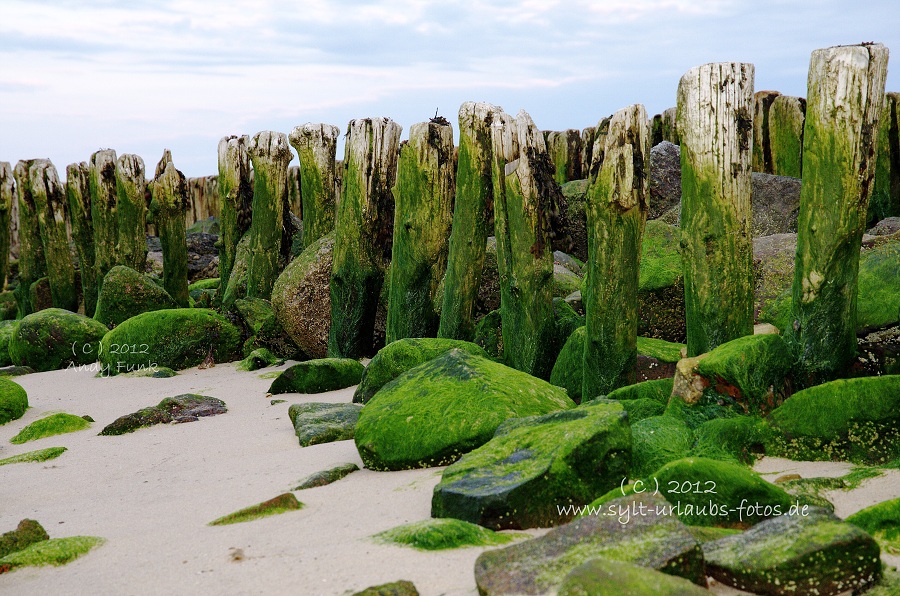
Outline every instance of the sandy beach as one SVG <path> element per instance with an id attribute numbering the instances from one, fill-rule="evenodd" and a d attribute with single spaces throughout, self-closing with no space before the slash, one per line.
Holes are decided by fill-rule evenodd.
<path id="1" fill-rule="evenodd" d="M 64 446 L 69 450 L 54 461 L 0 466 L 0 531 L 11 531 L 22 518 L 38 519 L 53 538 L 80 535 L 100 536 L 108 542 L 65 567 L 25 568 L 0 576 L 0 593 L 23 594 L 346 594 L 369 586 L 402 579 L 411 580 L 422 594 L 476 594 L 472 565 L 484 548 L 426 552 L 374 542 L 371 535 L 401 524 L 429 518 L 432 489 L 439 479 L 441 468 L 384 473 L 361 470 L 331 485 L 295 492 L 304 509 L 246 523 L 215 527 L 206 525 L 218 517 L 284 493 L 308 475 L 348 461 L 363 466 L 352 440 L 300 448 L 287 414 L 289 404 L 315 401 L 350 402 L 353 388 L 316 395 L 283 394 L 284 403 L 272 405 L 266 391 L 272 380 L 258 376 L 271 370 L 239 372 L 232 363 L 205 370 L 189 369 L 172 378 L 95 377 L 93 372 L 64 370 L 15 378 L 27 390 L 31 407 L 22 418 L 0 427 L 0 459 L 41 448 Z M 196 393 L 224 399 L 229 413 L 191 423 L 157 426 L 120 436 L 97 436 L 98 431 L 118 417 L 182 393 Z M 900 470 L 864 482 L 855 490 L 828 493 L 841 517 L 883 500 L 900 497 Z M 91 429 L 17 445 L 8 440 L 28 424 L 51 413 L 62 411 L 95 418 Z M 755 466 L 770 480 L 789 472 L 806 477 L 843 475 L 853 466 L 837 463 L 800 463 L 766 457 Z M 739 593 L 719 587 L 717 593 Z M 884 559 L 896 566 L 898 557 Z"/>

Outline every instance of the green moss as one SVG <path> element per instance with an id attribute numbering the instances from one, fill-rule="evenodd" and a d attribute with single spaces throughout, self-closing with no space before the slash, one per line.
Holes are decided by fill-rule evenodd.
<path id="1" fill-rule="evenodd" d="M 11 444 L 19 444 L 51 436 L 84 430 L 90 427 L 90 422 L 81 417 L 65 413 L 56 413 L 31 423 L 10 439 Z"/>
<path id="2" fill-rule="evenodd" d="M 228 280 L 224 288 L 220 287 L 219 291 L 222 296 L 222 307 L 226 309 L 231 307 L 237 299 L 244 298 L 247 294 L 247 288 L 248 268 L 251 254 L 250 245 L 250 233 L 244 233 L 235 246 L 233 262 L 228 276 Z"/>
<path id="3" fill-rule="evenodd" d="M 361 591 L 353 593 L 352 596 L 419 596 L 419 593 L 412 582 L 404 580 L 401 580 L 369 587 Z"/>
<path id="4" fill-rule="evenodd" d="M 687 424 L 689 428 L 695 429 L 707 421 L 720 418 L 732 418 L 743 414 L 743 410 L 732 398 L 719 394 L 708 387 L 703 393 L 699 401 L 695 404 L 688 404 L 679 398 L 670 399 L 666 411 L 666 415 L 680 420 Z"/>
<path id="5" fill-rule="evenodd" d="M 244 371 L 253 371 L 270 366 L 275 366 L 285 362 L 272 354 L 267 348 L 260 348 L 253 351 L 243 360 L 236 365 L 236 369 Z"/>
<path id="6" fill-rule="evenodd" d="M 491 357 L 497 358 L 502 357 L 503 351 L 502 326 L 502 318 L 499 310 L 493 310 L 480 319 L 476 324 L 474 343 L 483 348 L 487 354 Z"/>
<path id="7" fill-rule="evenodd" d="M 637 354 L 654 358 L 662 362 L 673 363 L 681 359 L 681 350 L 686 348 L 685 344 L 667 341 L 660 339 L 639 336 L 637 339 Z"/>
<path id="8" fill-rule="evenodd" d="M 579 404 L 582 400 L 584 352 L 584 346 L 586 335 L 585 326 L 580 326 L 571 333 L 559 354 L 550 375 L 550 383 L 566 390 L 570 398 Z"/>
<path id="9" fill-rule="evenodd" d="M 12 360 L 9 355 L 9 342 L 13 334 L 15 328 L 16 322 L 11 320 L 0 321 L 0 366 L 8 366 L 12 364 Z"/>
<path id="10" fill-rule="evenodd" d="M 694 441 L 694 436 L 691 430 L 684 422 L 668 416 L 655 416 L 646 418 L 632 424 L 632 476 L 637 478 L 647 476 L 669 462 L 683 458 L 688 454 Z"/>
<path id="11" fill-rule="evenodd" d="M 686 579 L 627 562 L 603 558 L 596 558 L 586 562 L 572 570 L 563 580 L 558 592 L 559 596 L 619 596 L 623 594 L 652 594 L 656 596 L 703 596 L 709 592 Z"/>
<path id="12" fill-rule="evenodd" d="M 18 384 L 5 378 L 0 378 L 0 425 L 22 417 L 28 407 L 28 400 L 26 391 Z"/>
<path id="13" fill-rule="evenodd" d="M 21 366 L 29 366 L 39 372 L 47 371 L 96 362 L 100 341 L 108 329 L 100 323 L 84 316 L 63 309 L 51 308 L 28 315 L 19 322 L 9 343 L 9 354 L 14 364 Z"/>
<path id="14" fill-rule="evenodd" d="M 863 252 L 860 258 L 860 268 L 858 277 L 857 328 L 870 327 L 883 327 L 898 322 L 900 318 L 900 240 L 884 243 Z"/>
<path id="15" fill-rule="evenodd" d="M 277 378 L 281 375 L 283 371 L 272 371 L 264 373 L 257 375 L 258 378 L 263 379 L 273 379 Z"/>
<path id="16" fill-rule="evenodd" d="M 275 394 L 286 393 L 320 393 L 345 388 L 359 383 L 364 370 L 363 365 L 356 360 L 347 358 L 327 358 L 310 360 L 291 366 L 275 379 L 269 389 L 269 393 Z"/>
<path id="17" fill-rule="evenodd" d="M 11 553 L 23 550 L 32 544 L 50 539 L 47 532 L 37 521 L 29 519 L 24 519 L 18 523 L 16 530 L 4 533 L 0 537 L 0 558 L 7 556 Z"/>
<path id="18" fill-rule="evenodd" d="M 216 277 L 217 278 L 209 278 L 198 280 L 192 283 L 188 287 L 189 291 L 203 290 L 210 289 L 218 289 L 220 286 L 220 278 Z"/>
<path id="19" fill-rule="evenodd" d="M 288 415 L 294 427 L 299 443 L 303 447 L 323 443 L 353 439 L 360 411 L 363 407 L 357 404 L 304 402 L 300 404 L 294 404 L 289 407 Z"/>
<path id="20" fill-rule="evenodd" d="M 0 570 L 7 566 L 11 570 L 22 567 L 51 565 L 58 566 L 64 565 L 81 556 L 105 542 L 104 538 L 88 536 L 75 536 L 70 537 L 45 540 L 33 544 L 23 550 L 12 553 L 0 559 Z"/>
<path id="21" fill-rule="evenodd" d="M 646 381 L 618 389 L 609 393 L 608 399 L 620 400 L 649 399 L 656 401 L 662 404 L 667 404 L 671 395 L 673 386 L 673 379 L 659 379 L 657 380 Z"/>
<path id="22" fill-rule="evenodd" d="M 666 407 L 657 400 L 642 398 L 626 400 L 619 402 L 628 414 L 630 423 L 633 424 L 647 418 L 663 415 Z"/>
<path id="23" fill-rule="evenodd" d="M 690 455 L 751 465 L 762 451 L 771 433 L 771 429 L 765 421 L 756 417 L 741 417 L 713 419 L 703 423 L 695 430 L 696 441 Z"/>
<path id="24" fill-rule="evenodd" d="M 260 348 L 265 348 L 282 358 L 293 358 L 300 359 L 300 351 L 295 343 L 287 334 L 270 301 L 259 298 L 236 299 L 233 305 L 243 320 L 250 335 L 244 345 L 244 354 L 247 355 L 255 349 Z"/>
<path id="25" fill-rule="evenodd" d="M 866 596 L 895 596 L 900 593 L 900 575 L 895 568 L 884 566 L 881 579 L 872 587 L 865 592 Z"/>
<path id="26" fill-rule="evenodd" d="M 675 285 L 678 279 L 682 277 L 682 262 L 679 250 L 678 228 L 657 220 L 646 221 L 642 237 L 639 282 L 640 291 L 651 291 Z"/>
<path id="27" fill-rule="evenodd" d="M 212 521 L 207 525 L 226 525 L 245 522 L 254 520 L 269 516 L 281 514 L 289 511 L 302 509 L 304 505 L 298 501 L 292 493 L 285 493 L 272 499 L 263 502 L 237 511 Z"/>
<path id="28" fill-rule="evenodd" d="M 864 509 L 846 518 L 846 521 L 860 527 L 875 538 L 886 552 L 895 555 L 900 554 L 900 498 L 879 503 Z"/>
<path id="29" fill-rule="evenodd" d="M 731 528 L 725 528 L 709 526 L 689 526 L 688 530 L 695 539 L 702 544 L 709 542 L 713 542 L 722 538 L 740 533 L 742 530 Z"/>
<path id="30" fill-rule="evenodd" d="M 57 458 L 68 449 L 65 447 L 53 447 L 44 449 L 28 452 L 0 460 L 0 466 L 4 465 L 17 463 L 40 462 L 46 461 Z"/>
<path id="31" fill-rule="evenodd" d="M 409 546 L 421 550 L 442 550 L 473 546 L 494 546 L 508 543 L 525 534 L 500 534 L 472 523 L 456 519 L 440 518 L 410 523 L 381 532 L 372 537 L 379 541 Z"/>

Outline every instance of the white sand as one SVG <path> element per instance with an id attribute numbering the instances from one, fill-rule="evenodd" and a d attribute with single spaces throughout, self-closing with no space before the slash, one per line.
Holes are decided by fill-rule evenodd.
<path id="1" fill-rule="evenodd" d="M 27 390 L 31 407 L 23 418 L 0 427 L 0 459 L 45 447 L 64 446 L 70 449 L 54 461 L 0 466 L 0 532 L 12 530 L 23 517 L 39 520 L 52 537 L 91 535 L 106 538 L 108 543 L 64 567 L 27 568 L 0 575 L 0 594 L 342 594 L 398 579 L 412 580 L 422 594 L 476 594 L 472 565 L 483 547 L 430 553 L 376 543 L 369 536 L 401 524 L 429 518 L 432 489 L 439 480 L 441 468 L 387 473 L 361 470 L 332 485 L 295 492 L 305 509 L 246 523 L 215 527 L 206 525 L 211 520 L 286 492 L 307 475 L 348 461 L 362 465 L 352 440 L 300 448 L 287 415 L 290 403 L 319 401 L 350 402 L 353 389 L 314 395 L 285 395 L 286 403 L 272 406 L 265 392 L 272 380 L 258 378 L 261 371 L 243 372 L 226 363 L 204 371 L 192 369 L 168 379 L 118 377 L 97 379 L 91 372 L 60 371 L 28 375 L 15 379 Z M 228 403 L 229 413 L 184 424 L 156 426 L 118 437 L 96 436 L 100 430 L 119 416 L 159 402 L 164 397 L 191 392 L 218 397 Z M 8 440 L 29 423 L 59 410 L 96 419 L 92 429 L 15 445 Z M 829 494 L 842 517 L 878 501 L 900 496 L 900 474 L 869 480 L 855 491 Z M 843 474 L 843 464 L 807 464 L 765 458 L 758 467 L 761 471 L 810 475 Z"/>

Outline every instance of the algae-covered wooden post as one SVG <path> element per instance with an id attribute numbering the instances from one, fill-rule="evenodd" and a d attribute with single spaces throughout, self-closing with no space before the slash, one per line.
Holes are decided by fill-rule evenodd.
<path id="1" fill-rule="evenodd" d="M 501 311 L 504 358 L 511 367 L 547 379 L 554 363 L 550 353 L 555 324 L 552 301 L 553 259 L 552 255 L 550 217 L 558 209 L 559 188 L 553 179 L 553 169 L 541 134 L 527 113 L 521 110 L 514 121 L 504 114 L 493 126 L 495 225 L 501 294 Z M 518 149 L 512 139 L 515 134 Z"/>
<path id="2" fill-rule="evenodd" d="M 455 172 L 453 131 L 449 121 L 437 118 L 429 122 L 415 124 L 410 128 L 409 141 L 401 144 L 396 182 L 393 192 L 395 200 L 394 231 L 388 293 L 388 308 L 386 326 L 386 343 L 405 338 L 435 337 L 440 321 L 435 307 L 438 287 L 446 269 L 455 187 Z"/>
<path id="3" fill-rule="evenodd" d="M 146 213 L 147 209 L 145 167 L 141 157 L 131 154 L 122 154 L 116 162 L 116 187 L 118 200 L 116 208 L 118 224 L 118 241 L 116 247 L 116 264 L 126 266 L 140 272 L 145 271 L 147 251 L 146 230 Z"/>
<path id="4" fill-rule="evenodd" d="M 218 143 L 218 189 L 221 207 L 220 224 L 219 270 L 220 276 L 220 294 L 224 294 L 235 260 L 238 242 L 250 227 L 253 192 L 249 156 L 247 152 L 249 136 L 225 136 Z"/>
<path id="5" fill-rule="evenodd" d="M 871 193 L 875 167 L 877 128 L 883 107 L 888 50 L 879 43 L 816 50 L 812 53 L 808 78 L 808 95 L 803 148 L 803 183 L 801 188 L 795 272 L 792 290 L 792 327 L 788 330 L 791 343 L 799 359 L 799 384 L 813 384 L 835 377 L 852 364 L 856 352 L 857 284 L 861 239 L 865 229 L 867 205 Z"/>
<path id="6" fill-rule="evenodd" d="M 284 215 L 287 198 L 288 166 L 292 158 L 287 136 L 281 132 L 264 131 L 256 134 L 249 143 L 248 152 L 254 168 L 254 189 L 252 205 L 252 219 L 250 229 L 250 255 L 247 278 L 247 297 L 268 299 L 278 274 L 278 262 L 280 257 Z"/>
<path id="7" fill-rule="evenodd" d="M 769 117 L 771 107 L 776 98 L 782 95 L 777 91 L 764 90 L 755 92 L 753 102 L 753 143 L 751 167 L 753 171 L 773 174 L 773 167 L 770 140 L 770 122 Z"/>
<path id="8" fill-rule="evenodd" d="M 13 208 L 13 202 L 15 198 L 15 181 L 11 164 L 7 162 L 0 162 L 0 291 L 5 290 L 9 263 L 11 240 L 11 232 Z"/>
<path id="9" fill-rule="evenodd" d="M 780 95 L 774 99 L 768 113 L 768 122 L 769 148 L 771 155 L 771 173 L 775 175 L 800 178 L 802 174 L 802 151 L 803 133 L 806 105 L 806 99 L 799 97 Z"/>
<path id="10" fill-rule="evenodd" d="M 438 337 L 471 341 L 474 336 L 474 312 L 484 263 L 487 238 L 492 231 L 490 224 L 493 217 L 493 192 L 491 150 L 491 126 L 498 108 L 488 103 L 464 102 L 459 109 L 459 148 L 457 164 L 455 200 L 444 287 L 444 292 L 438 333 Z"/>
<path id="11" fill-rule="evenodd" d="M 91 209 L 94 240 L 96 284 L 99 293 L 105 274 L 116 265 L 116 247 L 118 240 L 118 226 L 117 207 L 118 197 L 116 187 L 116 153 L 112 148 L 98 151 L 91 155 L 89 169 L 89 187 L 91 198 Z"/>
<path id="12" fill-rule="evenodd" d="M 33 161 L 29 169 L 29 181 L 46 262 L 47 273 L 53 306 L 75 312 L 78 310 L 78 298 L 75 283 L 75 274 L 68 243 L 65 212 L 65 196 L 56 169 L 48 159 L 39 159 Z"/>
<path id="13" fill-rule="evenodd" d="M 682 136 L 679 128 L 677 116 L 677 106 L 666 109 L 662 114 L 662 139 L 677 145 L 680 145 Z"/>
<path id="14" fill-rule="evenodd" d="M 85 162 L 69 164 L 66 169 L 66 195 L 70 221 L 72 228 L 72 239 L 78 256 L 83 297 L 85 316 L 93 317 L 98 296 L 95 266 L 94 234 L 92 222 L 91 197 L 89 183 L 89 165 Z"/>
<path id="15" fill-rule="evenodd" d="M 334 125 L 307 123 L 292 130 L 289 139 L 291 144 L 297 152 L 299 159 L 303 230 L 302 244 L 305 248 L 334 229 L 336 200 L 335 189 L 335 161 L 337 140 L 340 130 Z"/>
<path id="16" fill-rule="evenodd" d="M 546 143 L 548 153 L 555 168 L 554 179 L 560 184 L 582 178 L 582 165 L 581 161 L 582 143 L 580 131 L 573 129 L 562 131 L 552 131 L 547 134 Z"/>
<path id="17" fill-rule="evenodd" d="M 704 353 L 727 341 L 753 333 L 753 286 L 751 216 L 751 152 L 753 141 L 753 65 L 744 63 L 715 63 L 693 68 L 682 77 L 679 84 L 677 126 L 681 139 L 682 201 L 681 212 L 681 244 L 683 255 L 688 356 Z"/>
<path id="18" fill-rule="evenodd" d="M 328 349 L 329 356 L 357 358 L 372 352 L 376 311 L 392 247 L 394 204 L 391 190 L 396 178 L 401 126 L 389 118 L 367 118 L 350 120 L 346 137 L 341 199 L 337 210 L 332 274 L 330 283 L 331 315 Z"/>
<path id="19" fill-rule="evenodd" d="M 651 148 L 665 141 L 663 133 L 663 118 L 662 114 L 656 114 L 651 118 L 649 123 L 650 131 L 650 136 Z"/>
<path id="20" fill-rule="evenodd" d="M 593 156 L 593 144 L 596 128 L 592 126 L 583 129 L 581 133 L 582 143 L 582 152 L 581 161 L 582 167 L 581 178 L 589 178 L 591 165 Z"/>
<path id="21" fill-rule="evenodd" d="M 611 390 L 635 383 L 637 360 L 638 288 L 642 233 L 649 206 L 649 163 L 650 141 L 647 115 L 643 105 L 633 105 L 615 113 L 611 119 L 603 165 L 586 198 L 588 242 L 587 282 L 583 296 L 586 318 L 582 395 L 587 399 L 608 394 Z"/>
<path id="22" fill-rule="evenodd" d="M 587 171 L 584 176 L 592 181 L 598 176 L 605 155 L 606 140 L 609 128 L 610 117 L 605 117 L 599 121 L 597 125 L 594 129 L 594 136 L 591 154 L 591 163 L 587 166 Z"/>
<path id="23" fill-rule="evenodd" d="M 886 94 L 884 107 L 880 122 L 878 139 L 874 188 L 869 207 L 868 223 L 873 223 L 892 216 L 900 216 L 900 93 L 892 92 Z"/>
<path id="24" fill-rule="evenodd" d="M 31 284 L 47 275 L 46 262 L 34 199 L 32 193 L 29 170 L 34 160 L 20 160 L 16 165 L 13 172 L 16 184 L 18 216 L 19 252 L 19 283 L 16 289 L 15 294 L 18 306 L 18 317 L 20 318 L 34 312 L 30 290 Z"/>
<path id="25" fill-rule="evenodd" d="M 189 207 L 189 195 L 185 176 L 175 168 L 170 151 L 166 149 L 157 167 L 152 186 L 155 208 L 155 220 L 163 254 L 163 287 L 180 307 L 189 306 L 188 293 L 188 260 L 186 238 L 186 213 Z"/>

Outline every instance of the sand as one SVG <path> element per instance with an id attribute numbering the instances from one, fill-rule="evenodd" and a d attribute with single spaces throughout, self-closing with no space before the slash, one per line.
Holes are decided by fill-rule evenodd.
<path id="1" fill-rule="evenodd" d="M 353 388 L 316 395 L 285 394 L 286 403 L 272 405 L 266 391 L 272 380 L 258 378 L 263 371 L 238 372 L 232 363 L 205 370 L 190 369 L 168 379 L 126 377 L 96 378 L 92 372 L 65 370 L 15 378 L 27 390 L 31 407 L 23 418 L 0 427 L 0 459 L 46 447 L 65 446 L 69 450 L 54 461 L 0 466 L 0 532 L 12 530 L 23 517 L 39 520 L 53 538 L 78 535 L 103 536 L 107 543 L 64 567 L 24 568 L 0 576 L 0 594 L 346 594 L 373 585 L 403 579 L 413 581 L 422 594 L 476 594 L 472 567 L 483 547 L 428 552 L 377 543 L 370 536 L 398 525 L 429 518 L 432 489 L 439 480 L 442 468 L 383 473 L 361 470 L 332 485 L 295 492 L 304 509 L 246 523 L 213 527 L 207 525 L 211 520 L 285 492 L 309 474 L 349 461 L 363 467 L 352 440 L 300 448 L 287 415 L 289 404 L 315 401 L 350 402 Z M 229 413 L 191 423 L 156 426 L 113 438 L 96 434 L 115 418 L 181 393 L 200 393 L 225 400 Z M 93 417 L 96 421 L 90 429 L 13 446 L 8 440 L 32 421 L 58 411 Z M 842 517 L 878 501 L 900 496 L 900 473 L 869 480 L 854 491 L 829 494 Z M 771 479 L 783 473 L 838 476 L 850 468 L 844 464 L 800 463 L 766 457 L 756 467 Z M 718 593 L 739 593 L 719 586 Z"/>

